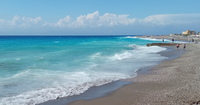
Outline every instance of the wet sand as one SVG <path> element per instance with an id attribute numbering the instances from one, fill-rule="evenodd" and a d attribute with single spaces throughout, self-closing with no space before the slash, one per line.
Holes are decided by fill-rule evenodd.
<path id="1" fill-rule="evenodd" d="M 200 99 L 200 53 L 200 44 L 188 43 L 187 42 L 186 52 L 178 58 L 162 62 L 162 63 L 152 68 L 153 69 L 149 72 L 144 74 L 141 74 L 135 78 L 128 80 L 134 82 L 134 83 L 125 86 L 119 89 L 108 95 L 103 97 L 90 100 L 82 100 L 76 101 L 70 104 L 71 105 L 148 105 L 146 104 L 153 105 L 187 105 L 199 103 Z M 176 50 L 183 50 L 181 45 L 179 49 Z"/>

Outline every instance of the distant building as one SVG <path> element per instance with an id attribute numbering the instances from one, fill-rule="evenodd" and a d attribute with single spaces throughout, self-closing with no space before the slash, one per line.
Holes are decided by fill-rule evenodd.
<path id="1" fill-rule="evenodd" d="M 184 35 L 189 35 L 190 31 L 191 30 L 187 30 L 187 31 L 181 33 Z"/>
<path id="2" fill-rule="evenodd" d="M 184 32 L 181 33 L 184 35 L 196 35 L 196 33 L 197 32 L 188 30 Z"/>
<path id="3" fill-rule="evenodd" d="M 195 36 L 193 35 L 199 35 L 200 37 L 200 32 L 193 31 L 187 30 L 183 32 L 181 33 L 183 34 L 173 34 L 173 33 L 169 35 L 172 36 L 183 36 L 181 35 L 189 36 L 187 35 L 193 36 L 191 35 Z"/>
<path id="4" fill-rule="evenodd" d="M 190 31 L 190 34 L 188 35 L 196 35 L 196 32 L 194 31 Z"/>

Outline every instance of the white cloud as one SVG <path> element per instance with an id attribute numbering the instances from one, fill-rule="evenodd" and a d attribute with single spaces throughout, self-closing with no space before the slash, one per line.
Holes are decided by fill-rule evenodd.
<path id="1" fill-rule="evenodd" d="M 165 22 L 167 18 L 167 15 L 151 15 L 153 16 L 149 16 L 141 20 L 141 21 L 144 22 L 143 24 L 147 23 L 145 24 L 149 24 L 162 25 L 166 25 L 166 22 Z"/>
<path id="2" fill-rule="evenodd" d="M 164 26 L 169 25 L 176 25 L 189 24 L 200 23 L 200 14 L 164 14 L 160 15 L 155 15 L 149 16 L 142 20 L 142 22 L 145 22 L 142 24 L 147 23 L 151 23 L 151 24 Z"/>
<path id="3" fill-rule="evenodd" d="M 75 21 L 70 21 L 71 18 L 68 16 L 64 18 L 59 20 L 56 25 L 60 24 L 58 25 L 60 26 L 70 28 L 95 28 L 106 27 L 125 26 L 133 26 L 137 25 L 142 26 L 163 26 L 174 25 L 193 24 L 200 21 L 200 14 L 171 14 L 153 15 L 149 16 L 143 19 L 133 18 L 129 18 L 129 15 L 121 15 L 106 13 L 102 15 L 101 16 L 97 10 L 96 12 L 87 14 L 88 15 L 82 15 L 78 17 L 77 18 Z"/>
<path id="4" fill-rule="evenodd" d="M 9 34 L 13 35 L 14 33 L 14 35 L 19 34 L 34 34 L 38 32 L 38 33 L 42 32 L 41 29 L 42 31 L 41 27 L 44 28 L 43 26 L 42 19 L 41 17 L 34 17 L 36 18 L 28 17 L 15 16 L 10 20 L 0 19 L 0 34 Z"/>
<path id="5" fill-rule="evenodd" d="M 26 28 L 37 24 L 41 21 L 41 17 L 32 18 L 28 17 L 26 17 L 14 16 L 12 20 L 5 20 L 1 19 L 0 22 L 0 26 L 5 26 L 3 25 L 7 26 L 16 27 L 21 27 Z"/>
<path id="6" fill-rule="evenodd" d="M 56 26 L 62 27 L 69 24 L 71 19 L 71 17 L 67 16 L 64 18 L 59 20 L 56 24 Z"/>
<path id="7" fill-rule="evenodd" d="M 77 17 L 76 21 L 72 22 L 71 26 L 70 27 L 74 28 L 74 27 L 78 28 L 77 27 L 85 28 L 83 27 L 95 27 L 98 22 L 99 18 L 99 13 L 97 10 L 96 12 L 87 14 L 88 15 L 82 15 L 78 17 Z"/>
<path id="8" fill-rule="evenodd" d="M 159 32 L 167 32 L 174 30 L 179 30 L 183 31 L 186 29 L 200 29 L 200 26 L 196 25 L 200 23 L 200 14 L 170 14 L 152 15 L 145 18 L 144 19 L 134 18 L 129 17 L 129 15 L 120 15 L 116 14 L 106 13 L 102 15 L 97 11 L 85 15 L 81 15 L 74 19 L 72 17 L 68 16 L 65 17 L 60 19 L 55 23 L 53 23 L 43 22 L 41 17 L 34 17 L 36 18 L 29 17 L 25 17 L 15 16 L 10 20 L 0 19 L 0 32 L 5 31 L 3 32 L 8 33 L 16 30 L 20 33 L 26 31 L 32 33 L 30 32 L 47 33 L 52 33 L 50 32 L 57 34 L 61 33 L 64 34 L 83 34 L 94 33 L 99 34 L 114 33 L 119 34 L 117 33 L 138 34 L 146 34 L 151 33 L 149 34 L 155 33 L 155 34 Z"/>
<path id="9" fill-rule="evenodd" d="M 128 18 L 128 15 L 119 15 L 107 13 L 103 14 L 105 15 L 100 16 L 99 12 L 97 10 L 96 12 L 87 14 L 88 15 L 82 15 L 78 17 L 77 18 L 75 21 L 71 22 L 69 21 L 70 17 L 68 16 L 64 18 L 59 20 L 56 25 L 60 24 L 59 25 L 59 26 L 71 28 L 88 28 L 86 27 L 92 28 L 108 26 L 112 27 L 113 26 L 124 25 L 128 25 L 132 24 L 135 20 L 135 19 Z M 62 20 L 67 20 L 67 22 L 65 21 Z M 60 25 L 61 24 L 63 25 Z"/>
<path id="10" fill-rule="evenodd" d="M 104 15 L 100 17 L 99 24 L 97 25 L 107 26 L 111 26 L 124 25 L 128 25 L 133 24 L 136 19 L 132 18 L 134 19 L 130 18 L 128 18 L 128 15 L 119 15 L 106 13 L 105 15 L 104 13 Z"/>
<path id="11" fill-rule="evenodd" d="M 32 18 L 28 17 L 26 17 L 14 16 L 14 17 L 11 21 L 11 23 L 12 25 L 26 27 L 37 24 L 41 21 L 41 17 Z"/>

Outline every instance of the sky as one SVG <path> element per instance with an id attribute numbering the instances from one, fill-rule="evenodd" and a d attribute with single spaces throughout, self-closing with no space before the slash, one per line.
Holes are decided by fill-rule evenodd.
<path id="1" fill-rule="evenodd" d="M 187 30 L 192 30 L 200 32 L 200 0 L 0 0 L 0 35 L 167 35 L 173 33 L 181 33 Z"/>

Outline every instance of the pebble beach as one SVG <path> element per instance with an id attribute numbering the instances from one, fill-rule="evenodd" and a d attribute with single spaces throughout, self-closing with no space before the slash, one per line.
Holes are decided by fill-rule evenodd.
<path id="1" fill-rule="evenodd" d="M 185 53 L 183 54 L 179 57 L 175 59 L 169 60 L 162 62 L 158 65 L 153 67 L 148 73 L 144 73 L 128 81 L 132 81 L 133 83 L 125 86 L 119 89 L 108 95 L 103 97 L 90 100 L 82 100 L 76 101 L 70 104 L 71 105 L 148 105 L 193 105 L 200 104 L 200 66 L 199 68 L 200 56 L 199 54 L 200 50 L 200 44 L 191 43 L 187 43 L 186 50 L 185 48 Z M 179 49 L 176 50 L 183 50 L 182 45 L 181 45 Z M 162 38 L 166 38 L 167 37 L 161 36 L 158 37 Z M 180 39 L 179 37 L 179 40 L 186 40 L 184 39 Z"/>

